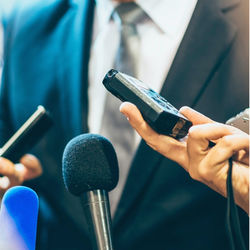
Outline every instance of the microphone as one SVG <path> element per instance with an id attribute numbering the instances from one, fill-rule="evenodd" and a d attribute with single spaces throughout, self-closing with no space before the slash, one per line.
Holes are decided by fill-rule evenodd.
<path id="1" fill-rule="evenodd" d="M 38 209 L 38 198 L 36 193 L 31 189 L 27 187 L 21 186 L 17 186 L 9 189 L 5 194 L 3 198 L 0 213 L 0 249 L 13 250 L 35 250 L 36 238 L 37 225 Z"/>
<path id="2" fill-rule="evenodd" d="M 63 176 L 66 187 L 70 193 L 80 197 L 81 201 L 88 224 L 93 249 L 104 250 L 113 250 L 111 230 L 111 219 L 109 203 L 107 192 L 115 188 L 117 184 L 119 175 L 118 170 L 118 163 L 115 151 L 111 143 L 105 138 L 99 135 L 91 134 L 84 134 L 74 138 L 67 144 L 63 154 Z"/>

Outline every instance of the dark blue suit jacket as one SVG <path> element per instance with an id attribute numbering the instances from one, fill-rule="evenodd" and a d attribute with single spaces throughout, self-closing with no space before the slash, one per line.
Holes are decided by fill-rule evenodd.
<path id="1" fill-rule="evenodd" d="M 37 155 L 43 164 L 44 173 L 42 177 L 29 184 L 41 195 L 41 214 L 38 245 L 43 249 L 89 249 L 86 224 L 79 201 L 64 189 L 61 172 L 61 159 L 63 150 L 66 144 L 72 137 L 88 131 L 87 119 L 88 115 L 88 64 L 90 51 L 94 6 L 94 0 L 24 0 L 15 2 L 13 7 L 5 8 L 4 16 L 5 38 L 5 63 L 0 95 L 0 143 L 3 144 L 21 125 L 39 104 L 43 105 L 51 112 L 56 125 L 35 148 L 32 152 Z M 152 150 L 142 141 L 135 156 L 121 200 L 113 222 L 115 249 L 166 249 L 175 250 L 190 249 L 194 250 L 229 249 L 225 226 L 225 199 L 202 184 L 192 180 L 181 167 Z M 215 120 L 223 122 L 248 106 L 248 14 L 247 1 L 233 0 L 199 0 L 192 18 L 161 92 L 170 102 L 178 108 L 184 105 L 190 105 Z M 248 236 L 248 217 L 243 213 L 243 230 Z"/>

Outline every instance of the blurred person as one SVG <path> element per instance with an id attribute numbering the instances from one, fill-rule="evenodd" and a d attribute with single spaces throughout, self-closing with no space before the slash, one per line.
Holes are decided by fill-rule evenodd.
<path id="1" fill-rule="evenodd" d="M 0 1 L 3 8 L 4 40 L 4 65 L 0 96 L 0 141 L 2 145 L 36 108 L 40 104 L 47 108 L 54 119 L 54 127 L 31 152 L 38 157 L 43 168 L 43 174 L 40 178 L 24 183 L 34 188 L 39 195 L 41 205 L 38 232 L 37 249 L 90 249 L 87 227 L 79 200 L 72 196 L 65 190 L 61 175 L 61 160 L 64 147 L 71 138 L 82 133 L 101 133 L 113 142 L 119 157 L 123 142 L 114 142 L 111 134 L 107 136 L 107 128 L 102 127 L 107 123 L 115 136 L 127 140 L 127 126 L 118 126 L 115 122 L 117 113 L 123 118 L 116 107 L 106 105 L 109 99 L 106 91 L 101 82 L 105 74 L 110 68 L 118 66 L 117 56 L 121 50 L 120 41 L 130 37 L 119 32 L 123 23 L 118 12 L 119 3 L 124 1 L 94 0 L 28 0 L 16 1 L 12 0 L 12 8 L 5 9 L 6 1 Z M 143 16 L 129 24 L 138 39 L 135 59 L 137 72 L 134 76 L 148 83 L 177 107 L 189 105 L 218 121 L 223 122 L 248 105 L 248 1 L 229 0 L 186 0 L 170 1 L 138 0 L 136 5 L 126 5 L 130 11 L 142 12 Z M 120 179 L 117 187 L 110 195 L 113 222 L 114 244 L 116 249 L 184 249 L 189 248 L 194 250 L 227 249 L 228 245 L 224 223 L 225 199 L 201 184 L 190 179 L 187 173 L 174 162 L 165 158 L 142 142 L 132 145 L 128 161 L 120 160 Z M 242 212 L 243 230 L 247 240 L 248 234 L 248 222 Z M 120 63 L 127 61 L 127 57 L 124 53 Z M 127 62 L 125 66 L 134 65 Z"/>
<path id="2" fill-rule="evenodd" d="M 227 197 L 226 190 L 226 182 L 228 170 L 228 161 L 230 157 L 234 157 L 233 165 L 232 180 L 235 202 L 249 214 L 249 135 L 237 128 L 225 124 L 217 123 L 188 107 L 181 108 L 180 112 L 194 124 L 189 130 L 188 137 L 183 140 L 178 141 L 168 136 L 161 135 L 156 132 L 146 123 L 137 107 L 130 103 L 123 103 L 120 108 L 121 112 L 127 117 L 131 125 L 141 136 L 147 143 L 152 148 L 168 158 L 173 160 L 179 164 L 189 173 L 192 178 L 205 184 L 225 197 Z M 212 149 L 209 145 L 209 141 L 215 141 L 216 145 Z"/>
<path id="3" fill-rule="evenodd" d="M 40 162 L 32 155 L 27 154 L 22 157 L 19 164 L 14 164 L 8 160 L 0 157 L 0 171 L 3 176 L 4 174 L 4 177 L 0 177 L 0 200 L 3 195 L 7 189 L 11 188 L 11 187 L 19 185 L 28 180 L 33 179 L 41 175 L 42 171 L 42 168 Z M 0 84 L 1 82 L 2 70 L 4 62 L 3 61 L 3 27 L 1 20 L 2 21 L 1 17 L 2 13 L 0 10 Z M 1 147 L 0 150 L 1 152 Z"/>

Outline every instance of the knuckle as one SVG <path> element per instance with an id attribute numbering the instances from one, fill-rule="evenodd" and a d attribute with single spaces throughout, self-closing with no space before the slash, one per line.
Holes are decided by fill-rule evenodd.
<path id="1" fill-rule="evenodd" d="M 197 133 L 199 130 L 198 126 L 194 126 L 190 128 L 189 131 L 189 135 L 188 135 L 190 139 L 196 139 L 198 137 L 198 133 Z"/>
<path id="2" fill-rule="evenodd" d="M 226 136 L 222 138 L 221 141 L 222 145 L 227 148 L 231 148 L 233 145 L 234 144 L 232 140 Z"/>
<path id="3" fill-rule="evenodd" d="M 192 169 L 189 169 L 189 174 L 191 178 L 195 180 L 199 180 L 199 178 L 195 170 L 194 172 Z"/>
<path id="4" fill-rule="evenodd" d="M 203 166 L 198 168 L 198 172 L 200 179 L 205 180 L 209 178 L 210 172 L 208 168 Z"/>
<path id="5" fill-rule="evenodd" d="M 210 172 L 208 168 L 204 166 L 200 166 L 195 169 L 191 169 L 189 170 L 189 174 L 194 180 L 201 181 L 205 181 L 209 179 L 210 177 Z"/>
<path id="6" fill-rule="evenodd" d="M 196 177 L 193 171 L 191 170 L 193 169 L 189 169 L 188 174 L 189 172 L 189 174 L 192 179 L 196 179 L 194 178 Z"/>

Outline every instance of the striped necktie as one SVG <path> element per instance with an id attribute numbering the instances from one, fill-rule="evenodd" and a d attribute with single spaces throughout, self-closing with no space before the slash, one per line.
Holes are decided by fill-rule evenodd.
<path id="1" fill-rule="evenodd" d="M 119 111 L 120 101 L 109 93 L 107 94 L 101 128 L 101 134 L 109 139 L 115 147 L 117 154 L 119 165 L 119 181 L 117 187 L 109 194 L 112 217 L 113 216 L 121 195 L 123 188 L 125 184 L 129 169 L 135 150 L 135 133 L 124 116 Z M 146 15 L 144 11 L 135 3 L 131 2 L 132 3 L 123 3 L 117 6 L 113 13 L 113 19 L 119 24 L 120 36 L 120 41 L 114 64 L 114 68 L 122 72 L 136 77 L 138 73 L 139 43 L 139 36 L 136 28 L 136 24 L 144 19 Z"/>

